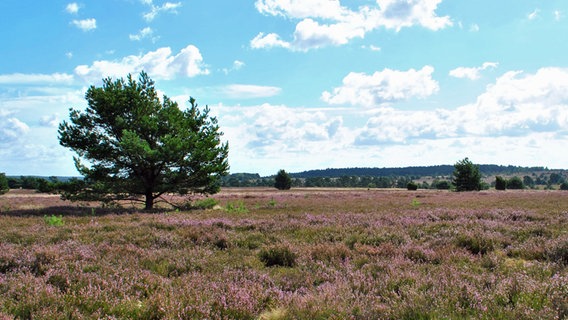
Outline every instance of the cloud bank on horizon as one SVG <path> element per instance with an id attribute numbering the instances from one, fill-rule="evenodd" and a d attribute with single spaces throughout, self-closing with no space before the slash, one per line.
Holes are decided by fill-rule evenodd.
<path id="1" fill-rule="evenodd" d="M 562 37 L 568 30 L 568 2 L 556 0 L 541 3 L 513 0 L 468 0 L 457 3 L 447 0 L 261 0 L 245 2 L 167 1 L 151 0 L 121 1 L 69 1 L 63 4 L 11 2 L 0 4 L 8 19 L 0 21 L 4 42 L 0 64 L 0 171 L 12 175 L 76 175 L 71 152 L 58 145 L 57 125 L 68 116 L 69 108 L 85 108 L 84 94 L 89 85 L 100 85 L 103 78 L 116 78 L 145 71 L 156 81 L 158 89 L 184 106 L 191 95 L 202 105 L 209 105 L 230 145 L 231 172 L 257 172 L 266 176 L 282 168 L 291 172 L 328 167 L 378 167 L 450 164 L 467 156 L 478 163 L 548 166 L 552 168 L 568 168 L 563 147 L 568 143 L 568 44 Z"/>

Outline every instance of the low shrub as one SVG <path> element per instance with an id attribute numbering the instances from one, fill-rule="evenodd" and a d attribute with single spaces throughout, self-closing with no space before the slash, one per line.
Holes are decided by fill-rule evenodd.
<path id="1" fill-rule="evenodd" d="M 44 216 L 44 220 L 47 225 L 52 226 L 63 226 L 64 224 L 63 218 L 61 215 L 58 217 L 54 215 L 50 215 L 52 216 Z"/>
<path id="2" fill-rule="evenodd" d="M 204 198 L 206 199 L 197 200 L 192 204 L 192 208 L 199 209 L 211 209 L 217 205 L 218 205 L 219 201 L 213 198 Z"/>
<path id="3" fill-rule="evenodd" d="M 278 266 L 287 267 L 293 267 L 296 263 L 296 254 L 291 251 L 288 247 L 274 247 L 270 248 L 261 250 L 258 255 L 260 260 L 264 263 L 266 267 Z"/>
<path id="4" fill-rule="evenodd" d="M 227 203 L 226 207 L 226 211 L 230 213 L 237 213 L 244 214 L 249 212 L 245 205 L 243 201 L 238 201 L 234 203 L 232 202 Z"/>
<path id="5" fill-rule="evenodd" d="M 456 242 L 458 246 L 466 249 L 473 254 L 479 254 L 483 255 L 494 250 L 496 245 L 495 240 L 484 235 L 477 234 L 475 235 L 462 235 L 458 236 Z"/>

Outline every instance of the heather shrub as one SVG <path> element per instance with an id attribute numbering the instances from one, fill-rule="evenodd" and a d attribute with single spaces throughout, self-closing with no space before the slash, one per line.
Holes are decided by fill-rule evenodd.
<path id="1" fill-rule="evenodd" d="M 473 254 L 485 254 L 494 250 L 496 246 L 496 241 L 486 235 L 480 234 L 472 234 L 474 235 L 463 234 L 459 235 L 456 240 L 456 244 L 460 247 L 466 249 Z"/>
<path id="2" fill-rule="evenodd" d="M 257 232 L 253 233 L 249 233 L 245 235 L 243 235 L 239 237 L 235 240 L 235 244 L 237 247 L 244 248 L 251 250 L 253 250 L 261 247 L 267 240 L 266 241 L 266 237 L 263 233 Z"/>
<path id="3" fill-rule="evenodd" d="M 258 255 L 260 260 L 264 263 L 266 267 L 278 266 L 287 267 L 293 267 L 296 263 L 296 254 L 290 250 L 290 248 L 283 246 L 278 247 L 273 247 L 261 250 Z"/>
<path id="4" fill-rule="evenodd" d="M 548 259 L 553 262 L 557 263 L 563 266 L 568 266 L 568 239 L 564 238 L 565 239 L 561 239 L 548 248 L 547 255 Z"/>
<path id="5" fill-rule="evenodd" d="M 341 244 L 335 245 L 337 244 L 320 244 L 314 246 L 311 250 L 310 254 L 312 259 L 316 261 L 329 262 L 345 261 L 349 257 L 351 256 L 349 249 L 345 245 Z"/>

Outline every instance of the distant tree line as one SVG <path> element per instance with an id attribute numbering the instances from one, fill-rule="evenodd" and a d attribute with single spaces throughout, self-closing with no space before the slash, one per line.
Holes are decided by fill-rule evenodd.
<path id="1" fill-rule="evenodd" d="M 414 176 L 418 177 L 431 176 L 450 176 L 454 173 L 455 165 L 438 165 L 436 166 L 420 166 L 412 167 L 390 168 L 333 168 L 317 170 L 312 170 L 295 173 L 290 173 L 291 177 L 296 178 L 323 177 L 336 178 L 346 176 L 353 176 L 362 177 L 366 176 L 377 177 L 379 176 L 386 177 L 392 176 L 397 177 L 409 177 Z M 530 167 L 491 165 L 478 165 L 480 172 L 487 176 L 498 174 L 511 175 L 526 172 L 532 172 L 549 171 L 549 169 L 544 167 Z"/>
<path id="2" fill-rule="evenodd" d="M 315 187 L 338 188 L 409 188 L 409 184 L 412 183 L 411 190 L 415 186 L 419 189 L 435 189 L 442 190 L 455 189 L 459 183 L 454 175 L 456 167 L 464 169 L 466 176 L 470 174 L 469 168 L 473 165 L 468 159 L 464 165 L 463 160 L 452 166 L 444 166 L 397 168 L 358 168 L 313 170 L 300 173 L 290 173 L 291 181 L 291 187 Z M 488 165 L 478 165 L 478 174 L 488 177 L 496 173 L 506 175 L 513 173 L 528 173 L 522 178 L 510 178 L 511 182 L 508 188 L 530 188 L 553 189 L 559 185 L 561 189 L 565 179 L 561 171 L 554 171 L 541 167 L 523 167 Z M 255 173 L 235 173 L 222 178 L 222 187 L 275 187 L 275 176 L 262 177 Z M 359 173 L 382 172 L 422 172 L 423 175 L 416 174 L 400 175 L 351 175 L 333 176 L 345 172 Z M 482 178 L 479 184 L 474 183 L 464 187 L 464 190 L 482 190 L 496 187 L 496 181 L 487 184 Z M 451 168 L 449 174 L 437 174 L 448 170 L 446 167 Z M 474 175 L 474 181 L 480 179 L 480 175 Z M 426 168 L 430 168 L 429 172 Z"/>
<path id="3" fill-rule="evenodd" d="M 554 172 L 548 175 L 541 173 L 540 175 L 534 174 L 530 176 L 526 175 L 521 178 L 518 176 L 513 176 L 507 179 L 502 176 L 496 176 L 495 182 L 491 184 L 496 190 L 517 189 L 541 189 L 539 188 L 548 189 L 555 189 L 555 186 L 559 186 L 559 190 L 568 190 L 568 182 L 564 176 L 558 173 Z"/>
<path id="4" fill-rule="evenodd" d="M 452 182 L 453 171 L 448 175 L 431 175 L 421 176 L 417 175 L 383 176 L 365 176 L 348 175 L 336 177 L 323 177 L 319 176 L 303 177 L 297 177 L 297 174 L 289 174 L 291 188 L 306 187 L 347 188 L 402 188 L 407 189 L 410 183 L 415 184 L 418 189 L 427 189 L 448 190 L 456 187 Z M 562 172 L 551 172 L 547 170 L 541 171 L 539 167 L 539 172 L 532 172 L 521 177 L 515 176 L 504 178 L 505 174 L 499 175 L 489 184 L 481 182 L 480 189 L 494 188 L 499 190 L 512 189 L 555 189 L 568 190 L 568 181 Z M 83 187 L 84 181 L 77 178 L 63 177 L 3 176 L 7 188 L 3 189 L 5 193 L 9 189 L 31 189 L 46 193 L 60 193 L 65 194 L 66 190 Z M 276 175 L 263 177 L 256 173 L 235 173 L 223 177 L 220 183 L 222 187 L 275 187 L 275 181 Z M 0 186 L 3 180 L 0 173 Z M 432 172 L 437 172 L 438 165 Z M 479 166 L 480 171 L 483 166 Z M 487 177 L 487 173 L 482 173 Z"/>
<path id="5" fill-rule="evenodd" d="M 291 178 L 290 182 L 291 187 L 314 187 L 337 188 L 406 188 L 410 182 L 421 178 L 416 176 L 342 176 L 337 178 L 323 177 Z M 239 174 L 231 174 L 222 179 L 222 187 L 275 187 L 275 176 L 265 177 L 261 177 L 257 174 L 237 173 Z M 443 177 L 440 179 L 434 179 L 430 184 L 425 181 L 417 183 L 418 188 L 425 189 L 450 189 L 451 185 L 450 181 Z"/>

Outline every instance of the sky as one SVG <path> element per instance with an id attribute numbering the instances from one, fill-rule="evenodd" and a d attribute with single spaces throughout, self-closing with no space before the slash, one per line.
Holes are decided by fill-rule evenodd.
<path id="1" fill-rule="evenodd" d="M 75 1 L 1 0 L 0 13 L 0 171 L 10 175 L 77 176 L 72 151 L 59 146 L 57 129 L 60 122 L 68 119 L 70 108 L 83 110 L 88 106 L 83 96 L 90 85 L 101 86 L 103 78 L 120 78 L 146 71 L 155 82 L 157 89 L 187 109 L 190 95 L 202 106 L 209 106 L 229 144 L 230 173 L 245 172 L 272 175 L 282 168 L 291 173 L 313 169 L 352 167 L 394 167 L 453 164 L 467 156 L 473 163 L 568 168 L 568 1 L 562 0 L 209 0 L 91 0 Z"/>

